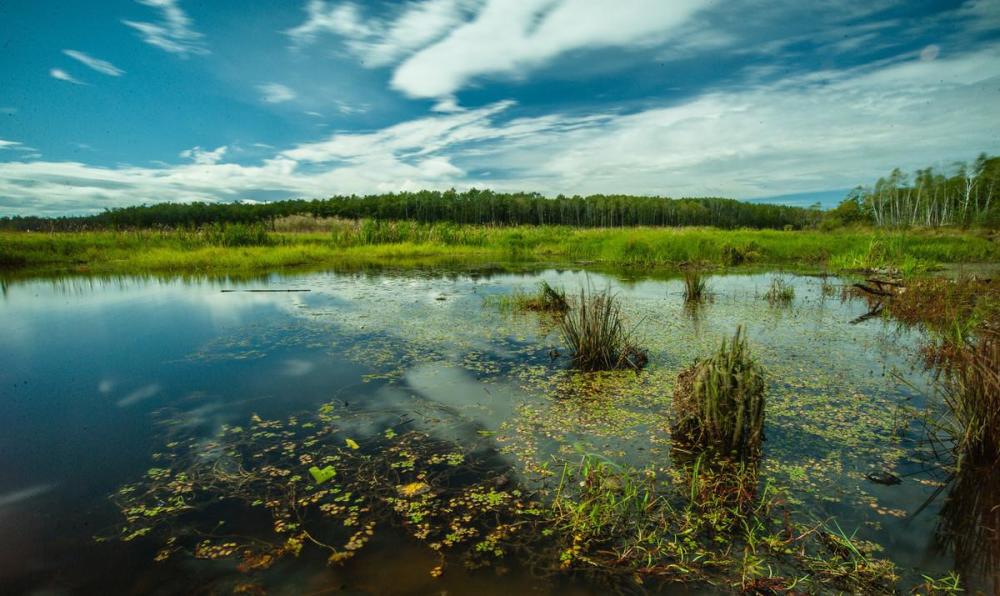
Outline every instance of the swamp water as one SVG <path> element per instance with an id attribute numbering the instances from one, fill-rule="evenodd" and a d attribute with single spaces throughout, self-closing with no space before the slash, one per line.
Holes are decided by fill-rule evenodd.
<path id="1" fill-rule="evenodd" d="M 677 374 L 744 324 L 753 353 L 767 374 L 766 441 L 760 468 L 761 485 L 781 488 L 784 503 L 803 527 L 830 529 L 877 548 L 866 555 L 895 562 L 899 589 L 954 571 L 987 592 L 995 579 L 994 559 L 967 545 L 944 544 L 935 534 L 948 511 L 941 470 L 929 459 L 925 428 L 913 414 L 924 410 L 932 379 L 918 356 L 923 334 L 878 318 L 851 323 L 868 310 L 864 301 L 839 298 L 839 279 L 784 275 L 796 295 L 789 305 L 771 304 L 763 298 L 775 273 L 709 276 L 711 300 L 697 308 L 684 307 L 681 279 L 624 279 L 570 269 L 520 273 L 427 271 L 277 275 L 250 281 L 65 278 L 8 282 L 0 305 L 0 593 L 141 593 L 410 594 L 605 593 L 609 584 L 596 574 L 560 572 L 560 556 L 572 570 L 588 567 L 535 538 L 550 533 L 541 522 L 567 466 L 598 459 L 671 481 L 671 398 Z M 573 373 L 554 318 L 544 313 L 510 313 L 497 306 L 495 297 L 534 289 L 541 279 L 574 295 L 581 286 L 612 287 L 650 360 L 643 372 Z M 647 575 L 640 586 L 631 572 L 609 585 L 623 591 L 676 591 L 683 584 Z M 690 572 L 698 580 L 684 587 L 690 593 L 729 591 L 733 577 Z M 743 560 L 746 545 L 718 544 Z M 903 480 L 893 485 L 872 481 L 888 474 Z M 257 288 L 308 292 L 245 292 Z"/>

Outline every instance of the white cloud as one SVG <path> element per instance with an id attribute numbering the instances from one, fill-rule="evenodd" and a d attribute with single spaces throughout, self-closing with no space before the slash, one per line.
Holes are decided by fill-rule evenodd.
<path id="1" fill-rule="evenodd" d="M 980 151 L 1000 152 L 995 123 L 1000 120 L 1000 105 L 993 101 L 1000 78 L 1000 43 L 965 55 L 945 54 L 932 61 L 920 61 L 917 51 L 879 67 L 824 71 L 693 98 L 687 102 L 626 113 L 615 111 L 510 118 L 514 102 L 502 102 L 454 113 L 434 114 L 368 132 L 339 133 L 278 151 L 255 166 L 220 161 L 225 151 L 188 150 L 194 163 L 168 166 L 101 168 L 74 162 L 0 162 L 0 210 L 5 213 L 72 212 L 162 200 L 233 200 L 252 193 L 273 192 L 284 196 L 317 197 L 340 193 L 369 193 L 406 189 L 487 186 L 501 190 L 529 189 L 549 193 L 643 193 L 676 196 L 718 195 L 748 198 L 843 188 L 870 182 L 897 165 L 906 169 L 972 158 Z"/>
<path id="2" fill-rule="evenodd" d="M 221 161 L 227 151 L 228 146 L 221 146 L 212 151 L 204 150 L 199 146 L 179 152 L 179 157 L 190 159 L 196 164 L 203 165 L 210 165 L 215 164 Z"/>
<path id="3" fill-rule="evenodd" d="M 518 76 L 572 50 L 608 47 L 648 46 L 663 44 L 674 31 L 707 3 L 703 0 L 677 0 L 669 3 L 656 0 L 618 0 L 611 10 L 605 0 L 525 0 L 518 2 L 490 0 L 474 20 L 453 30 L 442 40 L 423 49 L 402 63 L 392 76 L 392 86 L 412 97 L 441 97 L 451 95 L 482 75 Z"/>
<path id="4" fill-rule="evenodd" d="M 16 148 L 16 147 L 21 146 L 20 142 L 4 140 L 5 139 L 0 139 L 0 150 Z"/>
<path id="5" fill-rule="evenodd" d="M 62 69 L 56 68 L 52 68 L 49 72 L 50 76 L 55 79 L 64 81 L 79 85 L 83 85 L 87 84 L 76 79 L 70 74 Z"/>
<path id="6" fill-rule="evenodd" d="M 161 20 L 156 23 L 125 20 L 121 22 L 137 31 L 145 42 L 168 52 L 185 57 L 192 54 L 205 54 L 209 52 L 203 41 L 203 35 L 192 28 L 192 21 L 179 5 L 177 0 L 135 0 L 139 3 L 160 10 Z"/>
<path id="7" fill-rule="evenodd" d="M 369 67 L 377 67 L 393 64 L 406 55 L 438 39 L 470 16 L 473 10 L 482 4 L 481 0 L 416 0 L 405 3 L 397 16 L 390 19 L 365 18 L 357 4 L 352 2 L 330 3 L 319 0 L 310 0 L 306 6 L 307 18 L 302 24 L 285 32 L 293 41 L 293 47 L 302 47 L 315 42 L 321 34 L 332 34 L 344 38 L 347 47 Z"/>
<path id="8" fill-rule="evenodd" d="M 263 100 L 268 103 L 281 103 L 294 100 L 297 96 L 294 90 L 284 85 L 277 83 L 270 83 L 261 85 L 256 88 L 261 92 Z"/>
<path id="9" fill-rule="evenodd" d="M 366 17 L 356 3 L 329 3 L 322 0 L 310 0 L 306 6 L 307 20 L 287 32 L 296 48 L 316 42 L 321 34 L 331 34 L 341 37 L 349 50 L 368 68 L 399 64 L 392 78 L 393 87 L 413 97 L 447 98 L 479 77 L 489 75 L 518 76 L 570 51 L 606 47 L 648 46 L 665 42 L 677 28 L 707 4 L 707 0 L 677 0 L 673 2 L 654 0 L 619 0 L 611 10 L 605 0 L 423 0 L 409 2 L 391 18 Z"/>
<path id="10" fill-rule="evenodd" d="M 92 69 L 105 75 L 118 77 L 126 72 L 110 62 L 93 57 L 83 52 L 66 48 L 62 53 L 78 61 Z"/>

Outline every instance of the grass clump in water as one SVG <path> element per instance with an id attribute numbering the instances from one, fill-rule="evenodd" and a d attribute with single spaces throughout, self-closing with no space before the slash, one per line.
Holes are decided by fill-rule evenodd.
<path id="1" fill-rule="evenodd" d="M 683 277 L 684 287 L 684 297 L 685 303 L 701 303 L 707 296 L 707 284 L 703 275 L 698 270 L 686 270 Z"/>
<path id="2" fill-rule="evenodd" d="M 732 340 L 723 340 L 719 350 L 714 356 L 703 360 L 680 374 L 674 396 L 674 405 L 678 418 L 674 435 L 696 448 L 710 449 L 721 455 L 742 459 L 753 459 L 759 455 L 764 437 L 765 406 L 763 372 L 750 354 L 742 327 L 738 327 Z"/>
<path id="3" fill-rule="evenodd" d="M 525 311 L 561 313 L 568 311 L 570 307 L 565 290 L 551 286 L 547 281 L 540 281 L 537 291 L 531 294 L 518 290 L 510 295 L 491 297 L 491 302 L 495 303 L 501 310 L 524 312 Z"/>
<path id="4" fill-rule="evenodd" d="M 565 342 L 570 349 L 574 366 L 585 371 L 624 369 L 642 369 L 648 361 L 647 353 L 635 345 L 630 331 L 625 328 L 626 322 L 616 298 L 609 289 L 597 292 L 581 288 L 579 299 L 575 307 L 566 312 L 561 321 L 560 327 Z"/>
<path id="5" fill-rule="evenodd" d="M 794 298 L 795 294 L 794 288 L 782 277 L 773 277 L 770 286 L 764 297 L 772 306 L 779 305 L 787 305 L 791 303 Z"/>

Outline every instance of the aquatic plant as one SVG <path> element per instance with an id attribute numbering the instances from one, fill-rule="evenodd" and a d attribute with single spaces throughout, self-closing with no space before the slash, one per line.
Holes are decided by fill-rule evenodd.
<path id="1" fill-rule="evenodd" d="M 609 290 L 597 291 L 581 288 L 579 298 L 570 310 L 564 314 L 560 326 L 563 338 L 570 350 L 573 365 L 581 370 L 588 371 L 623 369 L 642 369 L 648 361 L 646 353 L 634 344 L 631 332 L 625 327 L 626 323 L 616 297 Z"/>
<path id="2" fill-rule="evenodd" d="M 597 455 L 584 455 L 578 463 L 565 465 L 551 506 L 550 533 L 559 546 L 559 561 L 561 569 L 582 572 L 609 582 L 620 581 L 645 583 L 646 579 L 723 586 L 742 593 L 825 593 L 833 591 L 892 594 L 897 577 L 892 562 L 873 557 L 876 547 L 846 534 L 834 523 L 807 527 L 796 522 L 785 505 L 788 496 L 768 484 L 758 492 L 755 467 L 734 463 L 701 467 L 692 474 L 692 468 L 657 470 L 616 465 Z M 611 590 L 625 591 L 621 585 L 611 585 Z"/>
<path id="3" fill-rule="evenodd" d="M 1000 333 L 986 332 L 976 339 L 964 341 L 960 349 L 951 351 L 946 361 L 942 363 L 940 388 L 947 411 L 938 426 L 950 437 L 953 444 L 959 469 L 965 466 L 1000 466 Z"/>
<path id="4" fill-rule="evenodd" d="M 145 540 L 160 544 L 155 561 L 184 556 L 206 559 L 233 559 L 244 573 L 266 569 L 286 557 L 297 557 L 304 548 L 320 548 L 332 565 L 348 560 L 370 540 L 378 526 L 396 524 L 442 556 L 450 550 L 472 562 L 502 557 L 508 545 L 531 527 L 539 509 L 512 481 L 484 449 L 466 449 L 423 433 L 388 427 L 383 433 L 359 442 L 342 435 L 335 425 L 345 418 L 334 403 L 315 411 L 279 420 L 253 416 L 246 426 L 226 426 L 214 441 L 207 445 L 197 436 L 173 438 L 155 458 L 157 463 L 139 481 L 123 486 L 111 497 L 122 513 L 123 523 L 104 539 Z M 238 522 L 256 511 L 270 518 L 269 531 L 242 532 Z M 223 501 L 231 505 L 220 513 L 212 507 Z M 429 571 L 440 576 L 441 565 Z"/>
<path id="5" fill-rule="evenodd" d="M 707 285 L 705 280 L 701 273 L 695 269 L 688 269 L 684 271 L 683 281 L 684 283 L 684 299 L 686 303 L 697 303 L 702 301 L 705 297 L 707 293 Z"/>
<path id="6" fill-rule="evenodd" d="M 538 285 L 536 292 L 530 294 L 518 289 L 509 295 L 497 296 L 490 296 L 487 301 L 494 304 L 502 310 L 511 311 L 528 311 L 562 313 L 568 311 L 570 307 L 565 290 L 552 287 L 548 282 L 543 280 Z"/>
<path id="7" fill-rule="evenodd" d="M 765 406 L 763 372 L 751 355 L 741 326 L 730 341 L 724 338 L 716 354 L 699 362 L 679 375 L 674 395 L 674 408 L 677 418 L 674 432 L 676 437 L 696 448 L 710 449 L 722 455 L 742 459 L 754 458 L 759 454 L 764 436 Z"/>
<path id="8" fill-rule="evenodd" d="M 794 287 L 789 284 L 783 277 L 776 276 L 771 279 L 770 287 L 764 295 L 764 297 L 772 306 L 777 305 L 788 305 L 794 298 L 795 294 Z"/>

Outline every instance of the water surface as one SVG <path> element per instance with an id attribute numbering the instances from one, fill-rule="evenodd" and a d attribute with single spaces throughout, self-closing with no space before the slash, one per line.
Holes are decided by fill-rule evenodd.
<path id="1" fill-rule="evenodd" d="M 927 466 L 925 432 L 912 414 L 924 408 L 931 380 L 917 357 L 923 334 L 880 319 L 851 323 L 868 310 L 864 302 L 839 299 L 839 280 L 784 275 L 796 290 L 792 305 L 775 307 L 762 298 L 775 273 L 715 275 L 708 282 L 714 298 L 699 309 L 684 308 L 679 279 L 617 278 L 572 269 L 517 273 L 429 271 L 275 275 L 249 281 L 137 278 L 75 278 L 7 282 L 0 306 L 0 421 L 0 592 L 156 592 L 229 591 L 241 575 L 230 564 L 184 558 L 155 563 L 156 545 L 147 540 L 94 542 L 122 520 L 108 496 L 150 469 L 167 436 L 182 433 L 212 441 L 224 428 L 246 424 L 251 417 L 284 418 L 334 402 L 348 414 L 347 432 L 361 440 L 399 422 L 457 444 L 483 444 L 514 478 L 529 485 L 540 468 L 594 453 L 638 467 L 669 466 L 669 406 L 675 375 L 744 324 L 768 380 L 767 439 L 763 469 L 768 481 L 787 488 L 803 517 L 831 521 L 881 546 L 911 584 L 922 574 L 940 576 L 956 567 L 955 555 L 934 541 L 943 498 L 920 510 L 943 476 Z M 441 578 L 430 577 L 437 556 L 417 542 L 391 530 L 380 533 L 347 565 L 329 567 L 322 558 L 306 555 L 268 570 L 261 583 L 271 593 L 419 593 L 600 592 L 602 588 L 574 578 L 537 578 L 515 559 L 496 569 L 472 571 L 450 566 Z M 491 305 L 489 297 L 532 287 L 540 280 L 574 291 L 583 286 L 614 289 L 651 359 L 642 373 L 588 381 L 605 387 L 576 400 L 580 380 L 571 370 L 554 323 L 544 315 L 507 313 Z M 904 482 L 888 487 L 865 478 L 872 471 L 896 473 Z M 222 291 L 251 289 L 310 290 L 287 292 Z"/>

